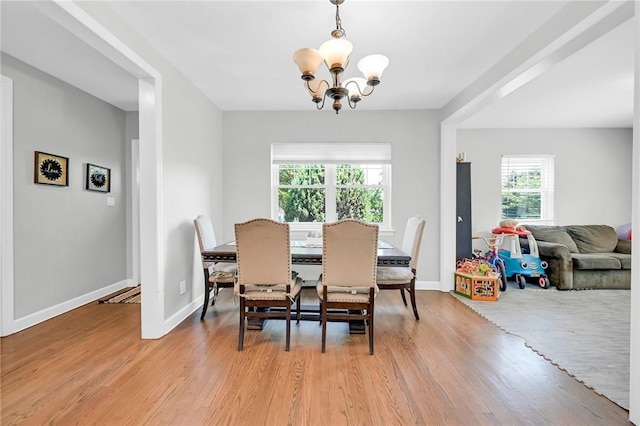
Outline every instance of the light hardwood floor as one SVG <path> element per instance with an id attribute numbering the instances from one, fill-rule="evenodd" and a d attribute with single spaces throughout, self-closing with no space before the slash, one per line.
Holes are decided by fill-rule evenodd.
<path id="1" fill-rule="evenodd" d="M 140 305 L 90 304 L 1 340 L 1 424 L 217 425 L 408 425 L 485 425 L 541 424 L 546 425 L 628 425 L 628 412 L 581 384 L 524 346 L 522 339 L 507 334 L 487 322 L 449 294 L 437 292 L 417 292 L 420 321 L 402 304 L 398 291 L 381 292 L 376 301 L 375 356 L 368 355 L 367 335 L 349 335 L 346 323 L 328 323 L 327 353 L 320 354 L 321 330 L 317 322 L 292 323 L 291 352 L 284 351 L 284 322 L 270 319 L 263 331 L 246 331 L 244 352 L 237 352 L 238 308 L 227 288 L 201 323 L 198 310 L 162 340 L 140 340 Z"/>

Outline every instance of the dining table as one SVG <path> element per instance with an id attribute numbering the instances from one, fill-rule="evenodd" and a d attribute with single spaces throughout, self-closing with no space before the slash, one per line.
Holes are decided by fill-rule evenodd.
<path id="1" fill-rule="evenodd" d="M 292 239 L 290 246 L 292 265 L 322 265 L 322 243 L 316 239 Z M 411 256 L 393 245 L 384 240 L 378 240 L 377 265 L 385 267 L 409 267 Z M 236 262 L 236 250 L 235 241 L 229 241 L 212 249 L 201 251 L 202 260 L 211 262 Z M 319 305 L 301 305 L 301 320 L 319 321 Z M 362 320 L 350 320 L 349 325 L 349 333 L 354 334 L 365 334 L 365 326 Z M 262 330 L 265 321 L 259 318 L 248 322 L 247 329 Z"/>
<path id="2" fill-rule="evenodd" d="M 293 265 L 322 265 L 322 245 L 317 243 L 310 243 L 306 240 L 291 240 L 291 257 Z M 378 266 L 391 267 L 408 267 L 411 259 L 410 255 L 384 240 L 379 240 L 377 257 L 378 261 Z M 205 250 L 201 252 L 203 261 L 218 262 L 236 262 L 236 252 L 235 241 L 229 241 L 210 250 Z"/>

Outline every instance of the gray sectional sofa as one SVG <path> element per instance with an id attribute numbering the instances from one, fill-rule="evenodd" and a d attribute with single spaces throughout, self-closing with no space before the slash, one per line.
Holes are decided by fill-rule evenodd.
<path id="1" fill-rule="evenodd" d="M 530 225 L 523 224 L 525 228 L 531 231 L 537 242 L 541 259 L 547 261 L 549 265 L 546 272 L 549 277 L 551 284 L 561 290 L 578 289 L 630 289 L 631 281 L 631 241 L 619 240 L 614 228 L 606 225 L 580 225 L 558 226 Z M 524 249 L 529 246 L 526 240 L 521 238 L 521 242 Z"/>

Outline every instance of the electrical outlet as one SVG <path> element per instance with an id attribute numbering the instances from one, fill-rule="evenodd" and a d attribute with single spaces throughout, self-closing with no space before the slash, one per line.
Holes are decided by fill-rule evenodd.
<path id="1" fill-rule="evenodd" d="M 186 293 L 186 283 L 183 279 L 183 281 L 181 281 L 179 285 L 180 287 L 180 293 L 181 295 Z"/>

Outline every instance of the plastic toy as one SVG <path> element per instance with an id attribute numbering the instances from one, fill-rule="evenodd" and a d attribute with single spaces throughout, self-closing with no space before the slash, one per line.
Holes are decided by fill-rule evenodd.
<path id="1" fill-rule="evenodd" d="M 616 231 L 619 239 L 624 240 L 631 240 L 632 238 L 632 227 L 631 223 L 619 226 Z"/>
<path id="2" fill-rule="evenodd" d="M 545 272 L 548 265 L 547 262 L 540 259 L 537 243 L 531 232 L 521 227 L 508 228 L 502 227 L 492 229 L 493 236 L 503 235 L 502 247 L 498 252 L 498 256 L 503 262 L 507 278 L 513 277 L 518 284 L 520 289 L 524 289 L 528 278 L 532 278 L 536 279 L 539 286 L 546 289 L 550 286 L 550 282 Z M 521 249 L 519 239 L 521 237 L 526 237 L 529 245 L 529 253 L 524 254 Z"/>
<path id="3" fill-rule="evenodd" d="M 500 283 L 500 291 L 506 291 L 507 287 L 507 277 L 505 271 L 505 266 L 502 259 L 499 255 L 498 247 L 502 244 L 504 236 L 502 235 L 495 235 L 490 238 L 482 236 L 479 237 L 475 236 L 471 239 L 481 239 L 488 245 L 488 251 L 483 254 L 480 250 L 474 250 L 474 260 L 476 260 L 489 265 L 498 276 Z"/>

